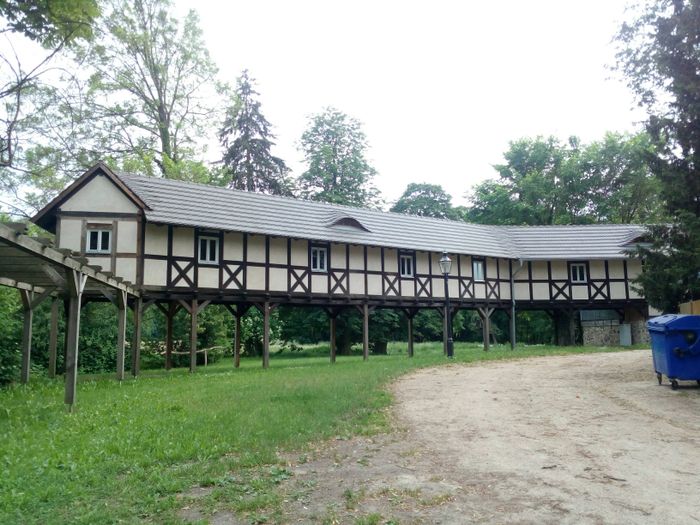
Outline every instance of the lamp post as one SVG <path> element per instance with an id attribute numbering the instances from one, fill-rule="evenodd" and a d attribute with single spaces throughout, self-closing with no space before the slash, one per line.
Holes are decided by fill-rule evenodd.
<path id="1" fill-rule="evenodd" d="M 445 299 L 446 302 L 445 307 L 446 325 L 447 335 L 447 344 L 446 353 L 448 358 L 453 358 L 453 346 L 452 321 L 450 307 L 448 277 L 451 270 L 452 261 L 445 250 L 439 262 L 440 268 L 444 277 Z"/>

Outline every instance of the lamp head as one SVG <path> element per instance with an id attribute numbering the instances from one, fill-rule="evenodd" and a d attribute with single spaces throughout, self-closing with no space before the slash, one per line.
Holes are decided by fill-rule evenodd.
<path id="1" fill-rule="evenodd" d="M 439 263 L 441 271 L 444 275 L 450 274 L 452 262 L 446 251 L 444 251 Z"/>

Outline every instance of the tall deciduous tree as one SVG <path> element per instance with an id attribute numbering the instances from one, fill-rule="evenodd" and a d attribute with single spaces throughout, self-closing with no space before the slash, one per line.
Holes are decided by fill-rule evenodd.
<path id="1" fill-rule="evenodd" d="M 700 296 L 700 3 L 696 0 L 659 0 L 647 3 L 636 19 L 624 24 L 617 36 L 618 50 L 618 67 L 637 96 L 640 105 L 647 109 L 649 116 L 647 127 L 657 146 L 654 167 L 662 185 L 663 194 L 672 218 L 672 225 L 655 227 L 650 234 L 651 246 L 639 249 L 646 262 L 640 281 L 646 296 L 652 305 L 673 312 L 681 301 Z"/>
<path id="2" fill-rule="evenodd" d="M 258 93 L 254 88 L 254 82 L 246 69 L 238 79 L 232 106 L 228 108 L 223 126 L 220 132 L 220 140 L 224 148 L 223 163 L 229 187 L 255 192 L 284 195 L 290 193 L 290 186 L 287 176 L 289 171 L 284 161 L 271 153 L 274 136 L 271 131 L 271 126 L 261 111 L 261 104 L 257 99 Z"/>
<path id="3" fill-rule="evenodd" d="M 453 219 L 458 218 L 458 214 L 451 204 L 451 196 L 439 185 L 424 183 L 410 183 L 402 195 L 391 208 L 390 211 L 414 215 L 447 219 Z"/>
<path id="4" fill-rule="evenodd" d="M 360 207 L 377 207 L 380 201 L 378 190 L 372 185 L 376 171 L 370 164 L 366 158 L 368 146 L 366 138 L 359 121 L 333 108 L 327 108 L 321 113 L 310 118 L 309 125 L 301 137 L 300 148 L 308 165 L 307 170 L 300 176 L 298 181 L 302 196 L 312 200 L 342 204 Z"/>

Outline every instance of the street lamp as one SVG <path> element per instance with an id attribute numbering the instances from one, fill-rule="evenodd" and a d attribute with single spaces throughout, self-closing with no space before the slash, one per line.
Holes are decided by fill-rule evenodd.
<path id="1" fill-rule="evenodd" d="M 444 277 L 445 299 L 446 303 L 445 310 L 447 337 L 447 342 L 446 353 L 448 358 L 453 358 L 453 345 L 452 322 L 450 307 L 448 277 L 451 270 L 452 262 L 446 251 L 445 250 L 439 262 L 440 268 Z"/>

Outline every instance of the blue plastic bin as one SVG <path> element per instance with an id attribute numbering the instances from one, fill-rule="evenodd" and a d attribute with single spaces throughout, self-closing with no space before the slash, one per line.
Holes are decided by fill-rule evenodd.
<path id="1" fill-rule="evenodd" d="M 650 335 L 654 368 L 660 385 L 664 374 L 668 377 L 674 390 L 678 387 L 678 380 L 696 380 L 700 386 L 700 315 L 668 314 L 651 319 L 646 323 Z"/>

